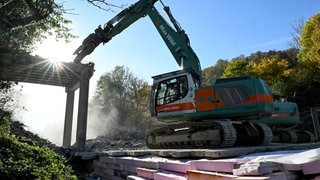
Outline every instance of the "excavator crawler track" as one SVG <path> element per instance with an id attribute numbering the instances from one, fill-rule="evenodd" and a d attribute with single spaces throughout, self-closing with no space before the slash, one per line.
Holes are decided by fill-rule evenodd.
<path id="1" fill-rule="evenodd" d="M 165 126 L 154 130 L 148 133 L 146 137 L 146 143 L 149 148 L 154 149 L 161 149 L 176 148 L 180 149 L 191 148 L 202 148 L 225 147 L 229 147 L 233 146 L 237 139 L 236 135 L 236 131 L 231 122 L 232 121 L 226 120 L 213 121 L 207 120 L 209 121 L 193 122 L 187 122 L 178 124 L 170 125 Z"/>
<path id="2" fill-rule="evenodd" d="M 228 147 L 239 146 L 262 145 L 268 145 L 272 140 L 273 136 L 272 131 L 267 125 L 260 123 L 250 123 L 252 128 L 253 129 L 247 130 L 249 122 L 245 125 L 240 122 L 233 122 L 229 120 L 204 120 L 206 121 L 194 122 L 186 122 L 178 124 L 168 125 L 154 130 L 148 133 L 146 137 L 146 142 L 147 146 L 151 149 L 173 149 L 206 148 L 211 148 Z"/>
<path id="3" fill-rule="evenodd" d="M 265 124 L 261 123 L 255 123 L 256 128 L 258 128 L 260 135 L 260 140 L 256 143 L 259 145 L 266 145 L 270 144 L 273 138 L 273 134 L 271 128 Z"/>

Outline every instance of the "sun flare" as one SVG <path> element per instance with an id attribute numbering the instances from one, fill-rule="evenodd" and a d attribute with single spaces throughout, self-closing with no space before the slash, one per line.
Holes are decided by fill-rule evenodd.
<path id="1" fill-rule="evenodd" d="M 79 45 L 79 43 L 75 40 L 71 42 L 67 43 L 64 40 L 56 41 L 54 37 L 49 37 L 42 43 L 37 45 L 36 51 L 32 54 L 40 56 L 47 59 L 51 62 L 53 63 L 66 62 L 72 62 L 74 58 L 73 52 Z"/>

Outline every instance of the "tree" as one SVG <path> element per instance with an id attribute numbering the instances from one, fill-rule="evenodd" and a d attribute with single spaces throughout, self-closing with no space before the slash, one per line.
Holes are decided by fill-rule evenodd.
<path id="1" fill-rule="evenodd" d="M 149 110 L 149 105 L 150 89 L 147 83 L 141 79 L 134 76 L 129 70 L 129 69 L 122 66 L 118 66 L 112 71 L 107 73 L 100 77 L 99 81 L 97 82 L 97 86 L 95 96 L 90 104 L 90 108 L 92 113 L 100 113 L 99 118 L 102 119 L 104 118 L 109 120 L 109 122 L 104 122 L 107 127 L 104 127 L 105 129 L 109 129 L 111 125 L 113 127 L 139 128 L 146 129 L 150 115 Z M 89 110 L 89 119 L 91 115 L 92 115 Z M 95 112 L 93 112 L 93 108 L 95 108 Z M 103 127 L 99 122 L 101 127 Z"/>
<path id="2" fill-rule="evenodd" d="M 301 35 L 300 41 L 301 49 L 298 54 L 298 64 L 295 69 L 294 78 L 294 82 L 286 91 L 300 106 L 305 108 L 315 106 L 319 106 L 320 102 L 320 96 L 318 92 L 320 91 L 320 38 L 320 14 L 316 14 L 308 20 L 302 30 Z"/>
<path id="3" fill-rule="evenodd" d="M 291 27 L 293 30 L 293 32 L 291 34 L 292 38 L 292 42 L 289 43 L 289 46 L 294 49 L 301 50 L 300 40 L 303 27 L 304 27 L 305 22 L 303 18 L 300 18 L 294 22 L 295 23 L 291 25 Z"/>
<path id="4" fill-rule="evenodd" d="M 263 58 L 261 62 L 258 64 L 259 63 L 254 63 L 252 67 L 253 67 L 253 69 L 259 77 L 267 81 L 268 84 L 273 84 L 279 81 L 286 81 L 290 74 L 292 70 L 289 67 L 289 63 L 285 59 L 271 58 Z"/>
<path id="5" fill-rule="evenodd" d="M 285 87 L 286 82 L 290 79 L 292 73 L 292 69 L 289 68 L 289 63 L 288 61 L 284 59 L 280 59 L 276 57 L 272 57 L 274 58 L 263 58 L 260 63 L 253 63 L 252 68 L 256 75 L 256 77 L 258 77 L 265 80 L 270 87 L 274 95 L 283 96 L 283 90 Z"/>
<path id="6" fill-rule="evenodd" d="M 70 33 L 70 29 L 66 25 L 72 22 L 64 18 L 63 16 L 66 12 L 62 4 L 58 4 L 53 1 L 55 0 L 32 0 L 10 1 L 8 0 L 3 2 L 0 9 L 0 56 L 10 53 L 10 55 L 14 57 L 17 52 L 25 52 L 29 53 L 33 50 L 36 43 L 41 41 L 46 38 L 48 34 L 50 35 L 55 34 L 57 38 L 63 38 L 68 40 L 74 36 Z"/>
<path id="7" fill-rule="evenodd" d="M 248 68 L 249 62 L 243 59 L 233 59 L 226 67 L 224 72 L 222 76 L 223 77 L 230 77 L 243 76 L 252 75 L 252 73 L 249 67 Z"/>
<path id="8" fill-rule="evenodd" d="M 306 23 L 302 31 L 300 42 L 301 46 L 302 46 L 301 50 L 298 54 L 299 62 L 303 67 L 307 69 L 309 73 L 309 77 L 314 81 L 318 83 L 320 83 L 320 13 L 310 18 Z"/>
<path id="9" fill-rule="evenodd" d="M 212 85 L 215 81 L 217 79 L 221 76 L 225 69 L 228 63 L 228 61 L 226 60 L 219 59 L 214 66 L 211 66 L 206 68 L 202 70 L 202 82 L 204 86 Z"/>

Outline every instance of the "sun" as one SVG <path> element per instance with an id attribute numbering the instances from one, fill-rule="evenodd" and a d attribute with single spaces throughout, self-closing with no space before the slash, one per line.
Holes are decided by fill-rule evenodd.
<path id="1" fill-rule="evenodd" d="M 73 62 L 74 57 L 73 53 L 78 46 L 81 45 L 78 41 L 79 40 L 70 41 L 72 42 L 67 43 L 63 40 L 56 41 L 54 37 L 48 37 L 47 39 L 42 42 L 42 43 L 37 45 L 37 49 L 34 51 L 33 55 L 37 55 L 44 58 L 53 63 L 66 62 Z"/>

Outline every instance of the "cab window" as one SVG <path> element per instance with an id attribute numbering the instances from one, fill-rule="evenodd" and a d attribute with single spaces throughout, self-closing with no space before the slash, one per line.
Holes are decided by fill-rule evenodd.
<path id="1" fill-rule="evenodd" d="M 187 95 L 188 89 L 187 76 L 182 76 L 174 78 L 173 78 L 163 81 L 158 84 L 156 96 L 156 105 L 162 105 L 174 102 L 181 99 Z"/>

